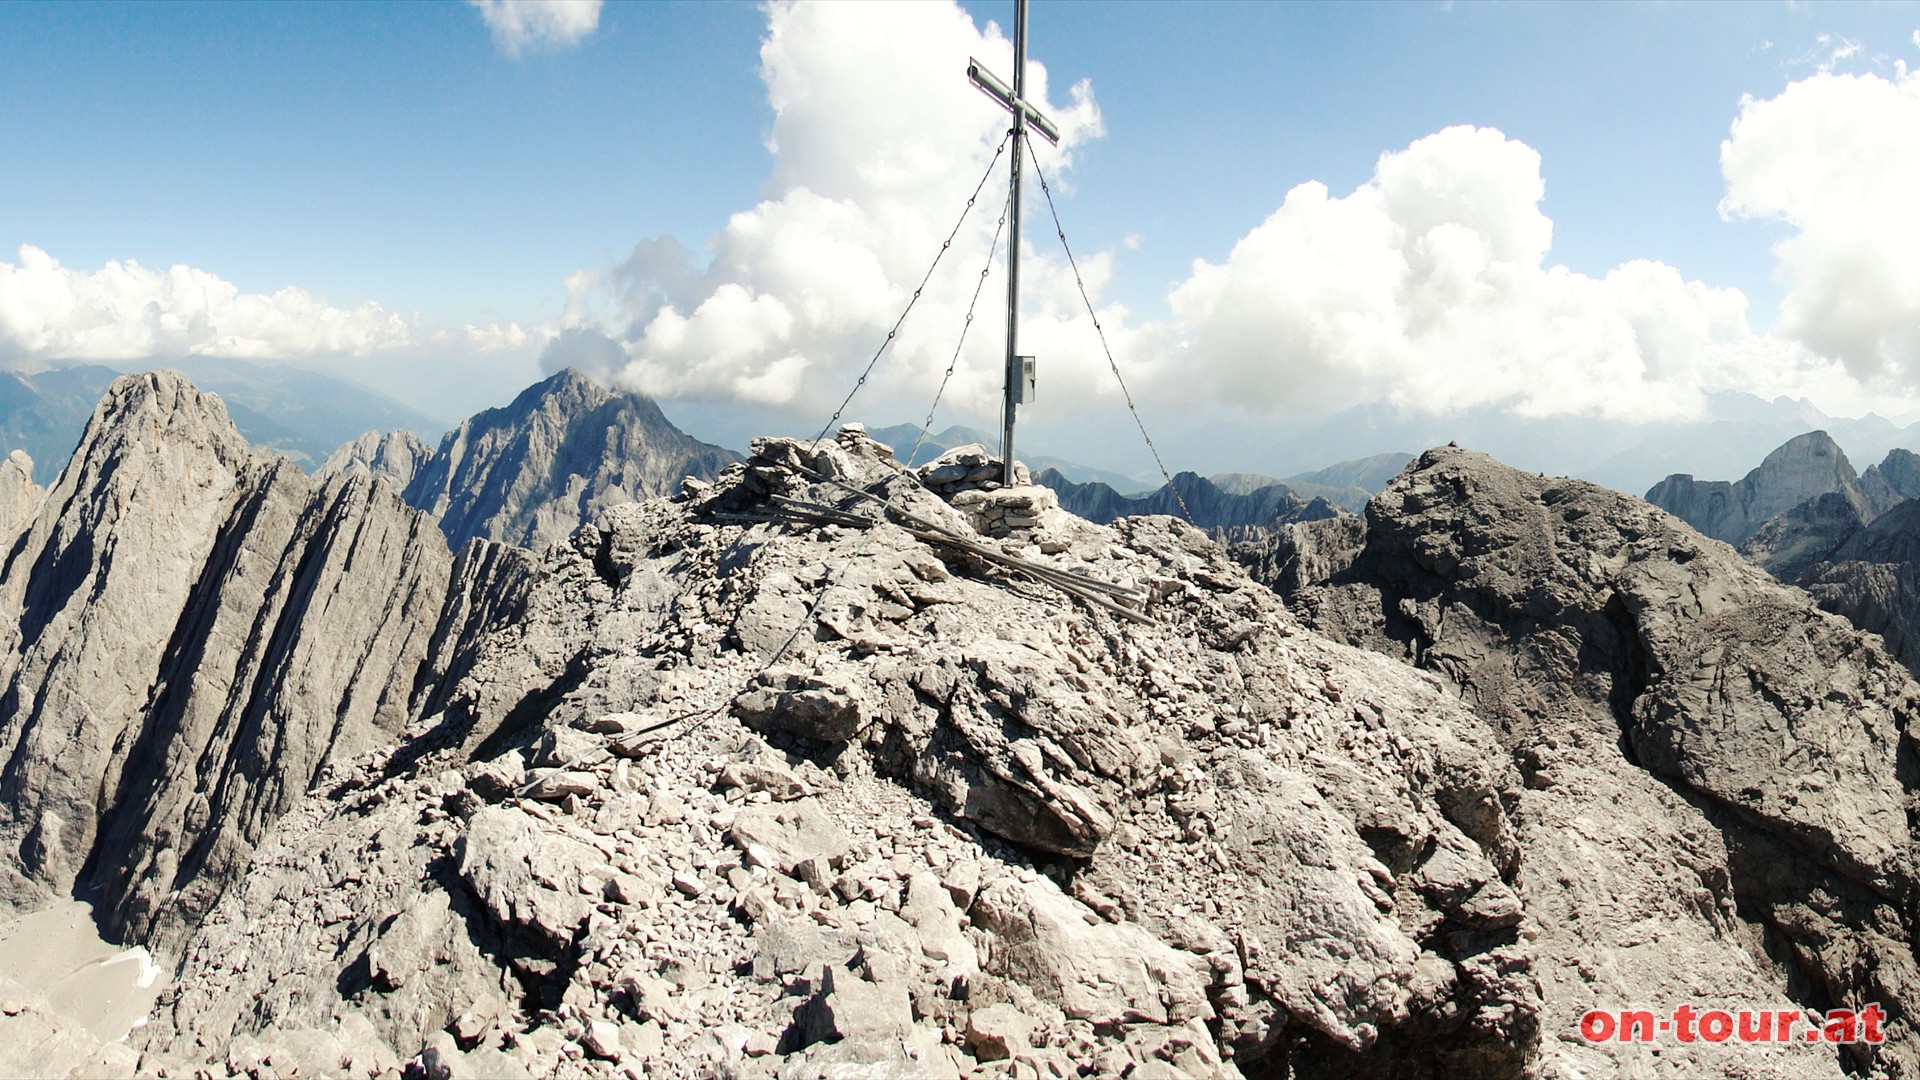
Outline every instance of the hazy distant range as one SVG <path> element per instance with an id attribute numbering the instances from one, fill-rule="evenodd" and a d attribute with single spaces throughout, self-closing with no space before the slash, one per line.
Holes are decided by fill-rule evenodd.
<path id="1" fill-rule="evenodd" d="M 1920 421 L 1831 417 L 1803 400 L 1724 392 L 1710 395 L 1704 415 L 1696 420 L 1638 425 L 1580 417 L 1529 419 L 1487 408 L 1440 416 L 1407 412 L 1385 404 L 1366 405 L 1311 419 L 1220 419 L 1156 427 L 1155 434 L 1169 468 L 1204 475 L 1253 474 L 1253 479 L 1298 477 L 1341 463 L 1393 452 L 1414 453 L 1453 441 L 1518 467 L 1550 474 L 1577 476 L 1638 495 L 1674 472 L 1705 478 L 1737 478 L 1775 447 L 1808 430 L 1826 430 L 1852 459 L 1878 461 L 1896 446 L 1920 451 Z M 341 378 L 292 366 L 190 357 L 112 366 L 89 364 L 0 370 L 0 449 L 23 448 L 35 459 L 35 479 L 44 484 L 59 472 L 105 386 L 122 371 L 169 366 L 222 397 L 244 436 L 312 468 L 343 443 L 368 430 L 408 430 L 433 443 L 455 420 L 431 415 Z M 1038 413 L 1020 457 L 1037 472 L 1051 467 L 1077 483 L 1104 482 L 1121 494 L 1139 494 L 1161 486 L 1131 422 L 1102 425 L 1070 437 Z M 670 402 L 667 416 L 690 434 L 740 451 L 751 434 L 795 434 L 785 430 L 749 430 L 751 409 L 721 421 L 713 406 L 682 408 Z M 959 425 L 930 434 L 919 459 L 968 441 L 996 447 L 997 435 Z M 873 434 L 907 456 L 919 427 L 869 425 Z"/>
<path id="2" fill-rule="evenodd" d="M 219 394 L 239 430 L 251 443 L 285 454 L 310 471 L 339 446 L 370 429 L 411 431 L 434 443 L 452 422 L 423 414 L 381 394 L 333 376 L 294 367 L 198 357 L 110 367 L 96 363 L 0 371 L 0 451 L 22 448 L 33 458 L 35 481 L 48 484 L 65 464 L 102 393 L 113 379 L 124 372 L 163 367 L 181 372 L 202 389 Z"/>

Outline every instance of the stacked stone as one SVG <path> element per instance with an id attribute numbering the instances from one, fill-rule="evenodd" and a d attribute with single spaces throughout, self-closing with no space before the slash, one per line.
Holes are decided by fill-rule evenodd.
<path id="1" fill-rule="evenodd" d="M 964 491 L 996 491 L 1004 486 L 1001 481 L 1002 469 L 1000 459 L 991 455 L 982 444 L 973 443 L 952 448 L 934 460 L 914 470 L 925 487 L 949 500 Z M 1015 462 L 1015 480 L 1017 485 L 1031 484 L 1030 472 L 1023 463 Z"/>
<path id="2" fill-rule="evenodd" d="M 1012 487 L 997 487 L 992 490 L 975 489 L 962 491 L 951 497 L 952 506 L 967 515 L 976 532 L 983 536 L 1012 541 L 1018 544 L 1038 543 L 1045 554 L 1067 550 L 1068 542 L 1053 535 L 1051 527 L 1062 512 L 1053 490 L 1038 485 L 1022 484 Z"/>

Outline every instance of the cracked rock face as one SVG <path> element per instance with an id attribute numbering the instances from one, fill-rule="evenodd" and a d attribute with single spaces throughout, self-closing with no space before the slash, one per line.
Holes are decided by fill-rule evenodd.
<path id="1" fill-rule="evenodd" d="M 314 476 L 323 478 L 337 474 L 363 474 L 384 479 L 396 492 L 405 493 L 413 480 L 426 466 L 433 454 L 433 449 L 410 431 L 385 432 L 369 431 L 334 451 L 315 472 Z"/>
<path id="2" fill-rule="evenodd" d="M 1807 567 L 1796 580 L 1826 609 L 1844 616 L 1865 632 L 1879 635 L 1888 651 L 1902 661 L 1910 670 L 1920 674 L 1920 500 L 1910 500 L 1892 509 L 1852 535 L 1823 561 Z"/>
<path id="3" fill-rule="evenodd" d="M 74 887 L 97 889 L 104 926 L 162 948 L 178 942 L 245 866 L 252 846 L 276 816 L 301 797 L 324 760 L 390 742 L 407 720 L 413 675 L 424 657 L 442 598 L 449 556 L 432 523 L 365 478 L 313 483 L 287 460 L 248 449 L 216 398 L 201 394 L 176 375 L 156 373 L 119 379 L 102 401 L 72 461 L 11 550 L 0 580 L 0 602 L 9 610 L 0 652 L 0 844 L 20 858 L 0 871 L 0 897 L 20 906 Z"/>
<path id="4" fill-rule="evenodd" d="M 1496 731 L 1526 781 L 1513 815 L 1520 848 L 1519 898 L 1542 928 L 1534 952 L 1547 1029 L 1568 1033 L 1587 1007 L 1706 999 L 1727 1004 L 1795 1001 L 1820 1009 L 1878 1002 L 1906 1017 L 1920 984 L 1912 947 L 1913 845 L 1907 818 L 1919 778 L 1909 731 L 1920 711 L 1920 687 L 1869 638 L 1654 507 L 1590 484 L 1525 475 L 1467 450 L 1431 450 L 1369 505 L 1366 545 L 1349 567 L 1295 593 L 1294 607 L 1310 625 L 1441 674 Z M 1842 1063 L 1816 1053 L 1771 1056 L 1665 1045 L 1661 1068 L 1799 1076 Z M 1917 1050 L 1910 1019 L 1900 1019 L 1886 1047 L 1844 1049 L 1846 1066 L 1884 1075 L 1913 1075 Z M 1545 1044 L 1544 1070 L 1570 1076 L 1599 1066 L 1596 1049 L 1564 1041 Z"/>
<path id="5" fill-rule="evenodd" d="M 10 547 L 12 541 L 37 512 L 46 492 L 32 480 L 33 462 L 24 451 L 14 450 L 0 461 L 0 547 Z"/>

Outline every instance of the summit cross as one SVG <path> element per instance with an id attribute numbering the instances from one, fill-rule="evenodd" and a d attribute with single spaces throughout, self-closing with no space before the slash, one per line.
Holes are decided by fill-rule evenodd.
<path id="1" fill-rule="evenodd" d="M 1025 131 L 1029 127 L 1057 146 L 1060 134 L 1051 121 L 1025 99 L 1027 0 L 1016 0 L 1013 81 L 1011 89 L 992 74 L 976 59 L 969 59 L 968 79 L 1013 115 L 1010 193 L 1008 275 L 1008 312 L 1002 436 L 1002 484 L 1014 485 L 1014 430 L 1017 404 L 1028 400 L 1032 376 L 1029 359 L 1018 356 L 1018 328 L 1021 186 Z"/>

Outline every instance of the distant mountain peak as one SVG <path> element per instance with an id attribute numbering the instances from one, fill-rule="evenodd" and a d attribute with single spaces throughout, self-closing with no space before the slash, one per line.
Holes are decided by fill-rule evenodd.
<path id="1" fill-rule="evenodd" d="M 314 473 L 318 479 L 336 474 L 373 476 L 384 480 L 397 492 L 405 492 L 418 474 L 432 458 L 433 449 L 409 431 L 368 431 L 335 451 Z"/>
<path id="2" fill-rule="evenodd" d="M 438 517 L 450 543 L 456 548 L 477 537 L 538 549 L 567 537 L 608 506 L 671 493 L 687 474 L 708 478 L 739 458 L 730 451 L 695 440 L 674 426 L 650 397 L 606 388 L 577 369 L 567 368 L 523 390 L 509 405 L 476 415 L 449 432 L 406 487 L 407 502 Z"/>
<path id="3" fill-rule="evenodd" d="M 1647 500 L 1688 522 L 1706 535 L 1736 545 L 1748 539 L 1767 521 L 1817 497 L 1832 493 L 1842 493 L 1863 517 L 1871 517 L 1870 501 L 1843 449 L 1822 429 L 1794 436 L 1768 454 L 1762 463 L 1738 482 L 1700 481 L 1687 474 L 1674 474 L 1653 487 L 1646 495 Z"/>

